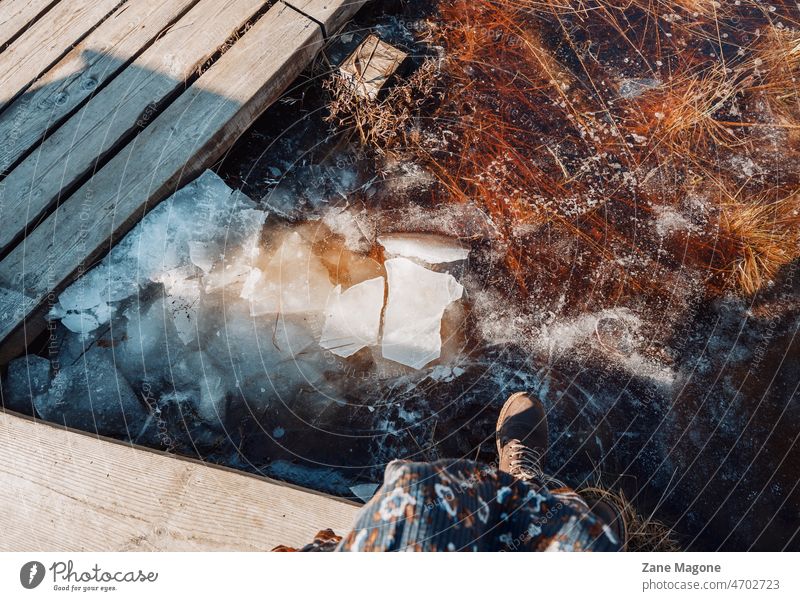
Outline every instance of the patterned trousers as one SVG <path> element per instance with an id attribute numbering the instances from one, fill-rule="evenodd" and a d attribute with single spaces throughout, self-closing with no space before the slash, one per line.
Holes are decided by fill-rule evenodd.
<path id="1" fill-rule="evenodd" d="M 464 460 L 444 461 L 432 463 L 392 462 L 386 467 L 383 485 L 359 513 L 352 530 L 341 539 L 329 531 L 321 532 L 313 543 L 301 549 L 305 551 L 335 550 L 340 551 L 617 551 L 620 547 L 613 534 L 601 520 L 592 514 L 583 499 L 573 491 L 564 487 L 550 490 L 544 483 L 515 481 L 511 476 L 491 466 Z M 284 547 L 275 550 L 291 550 Z"/>

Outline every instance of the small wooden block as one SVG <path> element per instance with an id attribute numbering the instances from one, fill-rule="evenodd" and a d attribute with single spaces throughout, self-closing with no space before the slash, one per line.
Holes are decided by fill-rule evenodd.
<path id="1" fill-rule="evenodd" d="M 406 59 L 408 54 L 381 40 L 371 33 L 340 66 L 340 73 L 354 83 L 359 94 L 372 99 L 376 99 L 383 88 L 391 77 Z"/>

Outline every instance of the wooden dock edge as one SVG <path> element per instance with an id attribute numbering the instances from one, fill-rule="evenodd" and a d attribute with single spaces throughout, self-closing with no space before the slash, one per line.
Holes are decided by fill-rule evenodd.
<path id="1" fill-rule="evenodd" d="M 63 551 L 267 551 L 278 545 L 301 546 L 310 542 L 318 531 L 327 527 L 342 535 L 352 524 L 359 508 L 356 504 L 295 486 L 209 464 L 66 429 L 9 412 L 0 414 L 0 551 L 32 552 Z"/>

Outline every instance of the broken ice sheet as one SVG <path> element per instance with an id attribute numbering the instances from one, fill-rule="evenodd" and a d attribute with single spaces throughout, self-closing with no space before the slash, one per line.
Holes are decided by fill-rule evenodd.
<path id="1" fill-rule="evenodd" d="M 220 256 L 220 247 L 214 242 L 191 241 L 188 243 L 189 249 L 189 255 L 193 264 L 202 269 L 204 273 L 209 273 L 213 268 L 215 263 Z"/>
<path id="2" fill-rule="evenodd" d="M 9 362 L 7 375 L 3 383 L 2 405 L 7 409 L 30 413 L 34 398 L 47 392 L 50 381 L 51 364 L 47 359 L 31 354 Z"/>
<path id="3" fill-rule="evenodd" d="M 418 369 L 423 367 L 440 356 L 442 343 L 440 331 L 443 314 L 448 305 L 462 297 L 463 288 L 452 275 L 433 272 L 403 257 L 386 261 L 385 266 L 387 271 L 389 294 L 385 313 L 382 352 L 384 358 Z"/>
<path id="4" fill-rule="evenodd" d="M 433 234 L 404 233 L 379 236 L 378 241 L 385 250 L 386 254 L 390 256 L 412 258 L 430 264 L 448 263 L 465 260 L 469 254 L 469 249 L 465 248 L 455 239 Z"/>
<path id="5" fill-rule="evenodd" d="M 51 382 L 48 393 L 36 396 L 33 400 L 37 412 L 44 420 L 86 431 L 135 441 L 146 422 L 148 413 L 140 400 L 104 349 L 93 347 L 84 354 L 83 360 L 62 369 Z"/>
<path id="6" fill-rule="evenodd" d="M 340 357 L 348 357 L 365 347 L 377 344 L 384 298 L 384 277 L 378 277 L 353 286 L 343 293 L 338 285 L 331 295 L 325 310 L 326 319 L 319 345 Z"/>
<path id="7" fill-rule="evenodd" d="M 251 301 L 251 316 L 279 313 L 283 314 L 317 312 L 324 310 L 328 297 L 333 288 L 329 278 L 328 272 L 320 260 L 312 253 L 309 244 L 296 232 L 288 234 L 263 271 L 255 269 L 248 278 L 242 293 L 242 298 Z"/>
<path id="8" fill-rule="evenodd" d="M 257 246 L 267 214 L 255 208 L 255 204 L 241 193 L 235 193 L 213 172 L 207 171 L 154 208 L 116 245 L 97 267 L 90 271 L 63 292 L 50 315 L 50 319 L 62 319 L 69 329 L 85 335 L 108 321 L 116 309 L 114 304 L 134 296 L 150 282 L 159 281 L 176 269 L 194 269 L 193 264 L 206 273 L 211 271 L 228 249 L 246 254 Z"/>
<path id="9" fill-rule="evenodd" d="M 188 398 L 189 403 L 194 407 L 198 415 L 206 424 L 217 427 L 222 427 L 225 419 L 225 398 L 227 393 L 225 380 L 224 376 L 208 354 L 202 351 L 197 351 L 188 354 L 180 359 L 171 369 L 172 382 L 176 389 L 183 391 L 191 390 L 192 394 Z"/>

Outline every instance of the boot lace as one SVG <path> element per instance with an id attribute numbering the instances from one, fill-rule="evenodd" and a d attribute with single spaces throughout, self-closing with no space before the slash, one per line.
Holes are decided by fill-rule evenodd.
<path id="1" fill-rule="evenodd" d="M 509 473 L 518 480 L 527 481 L 544 481 L 544 476 L 542 466 L 542 462 L 543 450 L 528 447 L 515 439 L 508 444 L 508 451 L 510 455 L 510 459 L 509 463 L 510 469 Z"/>

